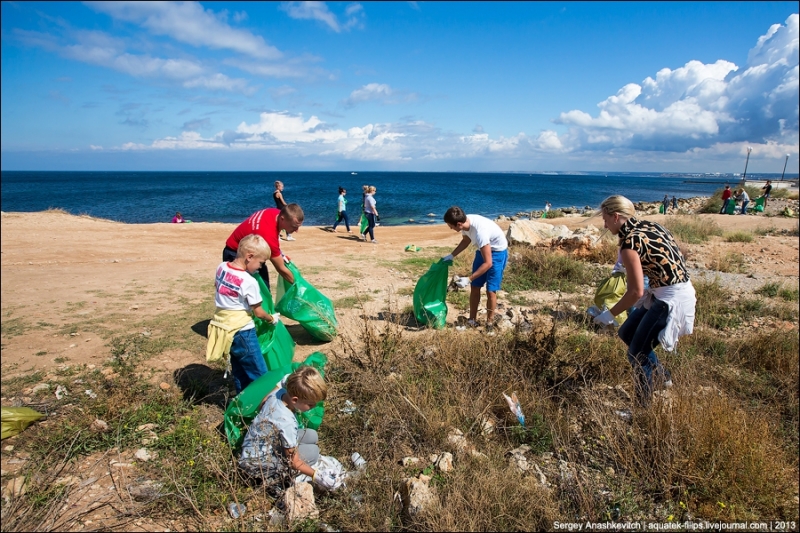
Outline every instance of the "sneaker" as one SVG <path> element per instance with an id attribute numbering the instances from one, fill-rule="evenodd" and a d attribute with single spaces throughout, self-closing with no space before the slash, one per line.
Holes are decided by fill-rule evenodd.
<path id="1" fill-rule="evenodd" d="M 665 389 L 671 388 L 673 386 L 673 382 L 671 378 L 671 373 L 668 369 L 664 369 L 664 380 L 663 385 Z"/>
<path id="2" fill-rule="evenodd" d="M 366 241 L 366 236 L 365 234 L 361 234 L 360 236 L 361 240 Z"/>
<path id="3" fill-rule="evenodd" d="M 370 242 L 373 244 L 378 244 L 378 241 L 375 239 L 374 239 Z"/>
<path id="4" fill-rule="evenodd" d="M 287 235 L 286 239 L 284 240 L 289 241 L 295 241 L 296 239 L 290 235 Z"/>
<path id="5" fill-rule="evenodd" d="M 466 326 L 471 328 L 475 328 L 479 327 L 479 323 L 476 320 L 472 319 L 468 319 L 466 323 Z"/>

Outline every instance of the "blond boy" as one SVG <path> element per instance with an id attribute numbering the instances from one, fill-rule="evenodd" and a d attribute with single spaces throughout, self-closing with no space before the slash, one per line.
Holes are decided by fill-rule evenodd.
<path id="1" fill-rule="evenodd" d="M 327 490 L 334 490 L 341 485 L 341 477 L 333 471 L 316 466 L 320 457 L 317 432 L 312 429 L 300 429 L 294 413 L 308 411 L 327 397 L 327 386 L 319 372 L 312 366 L 302 366 L 289 375 L 265 397 L 259 412 L 249 428 L 244 440 L 239 465 L 245 472 L 254 477 L 264 479 L 279 479 L 299 473 L 309 476 L 318 487 Z"/>
<path id="2" fill-rule="evenodd" d="M 216 309 L 214 318 L 209 325 L 209 342 L 207 350 L 207 360 L 214 360 L 224 355 L 230 355 L 230 365 L 237 394 L 253 381 L 268 371 L 260 348 L 252 316 L 256 316 L 262 320 L 276 324 L 279 320 L 278 312 L 271 315 L 265 312 L 261 306 L 262 299 L 258 283 L 252 275 L 270 258 L 270 249 L 263 237 L 253 234 L 240 240 L 235 260 L 231 261 L 224 261 L 217 268 L 215 278 L 215 299 Z"/>

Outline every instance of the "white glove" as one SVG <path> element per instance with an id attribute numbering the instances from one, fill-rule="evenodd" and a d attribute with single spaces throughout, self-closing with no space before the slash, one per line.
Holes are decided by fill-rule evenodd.
<path id="1" fill-rule="evenodd" d="M 599 308 L 595 306 L 592 306 L 587 309 L 586 313 L 592 317 L 596 317 L 600 315 L 602 312 Z"/>
<path id="2" fill-rule="evenodd" d="M 594 318 L 594 323 L 605 326 L 619 326 L 615 319 L 614 315 L 609 310 L 605 310 L 599 315 Z"/>
<path id="3" fill-rule="evenodd" d="M 284 254 L 282 254 L 282 257 L 285 264 L 287 264 L 291 262 L 291 261 L 290 257 Z"/>
<path id="4" fill-rule="evenodd" d="M 330 491 L 336 490 L 338 488 L 342 485 L 343 481 L 335 472 L 329 469 L 322 468 L 317 470 L 316 469 L 312 478 L 313 483 L 323 490 Z"/>
<path id="5" fill-rule="evenodd" d="M 276 312 L 274 313 L 272 313 L 272 325 L 277 325 L 280 321 L 280 313 Z"/>
<path id="6" fill-rule="evenodd" d="M 442 260 L 446 262 L 449 261 L 453 261 L 454 258 L 452 254 L 448 254 L 448 255 L 442 257 Z"/>
<path id="7" fill-rule="evenodd" d="M 456 286 L 460 288 L 465 288 L 469 285 L 470 281 L 468 277 L 457 277 L 455 281 Z"/>

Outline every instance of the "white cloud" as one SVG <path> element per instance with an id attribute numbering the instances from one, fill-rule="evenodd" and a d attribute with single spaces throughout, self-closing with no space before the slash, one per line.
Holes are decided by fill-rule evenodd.
<path id="1" fill-rule="evenodd" d="M 280 9 L 284 10 L 291 18 L 305 20 L 316 20 L 323 23 L 336 33 L 340 33 L 345 30 L 349 30 L 355 27 L 362 28 L 364 15 L 363 6 L 358 3 L 349 4 L 345 10 L 345 15 L 347 19 L 344 23 L 340 23 L 336 15 L 330 10 L 325 2 L 315 1 L 294 1 L 283 3 Z"/>
<path id="2" fill-rule="evenodd" d="M 198 47 L 206 47 L 214 49 L 228 49 L 260 59 L 278 59 L 283 55 L 278 49 L 266 43 L 264 39 L 245 30 L 233 28 L 224 21 L 225 15 L 215 15 L 213 11 L 204 9 L 198 2 L 155 2 L 111 1 L 109 2 L 87 2 L 88 6 L 97 11 L 107 14 L 116 19 L 139 24 L 155 34 L 168 36 L 178 41 Z M 237 12 L 234 17 L 237 21 L 247 17 Z"/>
<path id="3" fill-rule="evenodd" d="M 640 84 L 630 83 L 599 104 L 599 112 L 595 117 L 579 109 L 562 113 L 554 122 L 568 126 L 570 130 L 557 139 L 565 149 L 572 151 L 622 149 L 650 151 L 679 152 L 743 143 L 760 143 L 765 147 L 798 144 L 798 15 L 794 14 L 787 18 L 785 25 L 775 24 L 761 37 L 749 54 L 746 67 L 740 68 L 729 61 L 719 60 L 712 64 L 690 61 L 678 69 L 661 69 L 654 78 L 648 77 Z"/>
<path id="4" fill-rule="evenodd" d="M 371 102 L 377 102 L 383 104 L 395 104 L 409 102 L 416 100 L 418 96 L 414 93 L 410 93 L 405 91 L 396 91 L 386 84 L 376 83 L 370 83 L 352 91 L 348 98 L 342 101 L 342 105 L 349 108 L 362 103 Z"/>
<path id="5" fill-rule="evenodd" d="M 256 88 L 248 87 L 247 80 L 241 79 L 233 79 L 223 74 L 218 73 L 210 76 L 203 76 L 184 82 L 183 86 L 188 88 L 201 87 L 212 90 L 221 90 L 241 92 L 245 94 L 252 94 Z"/>

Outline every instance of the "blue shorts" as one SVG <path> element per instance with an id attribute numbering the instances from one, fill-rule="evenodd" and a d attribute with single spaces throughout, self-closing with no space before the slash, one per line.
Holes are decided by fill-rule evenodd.
<path id="1" fill-rule="evenodd" d="M 472 281 L 471 286 L 480 288 L 486 285 L 489 292 L 496 292 L 500 290 L 503 274 L 507 263 L 508 253 L 508 249 L 498 252 L 492 252 L 492 267 L 482 275 Z M 472 269 L 474 273 L 484 262 L 480 249 L 476 253 Z"/>

